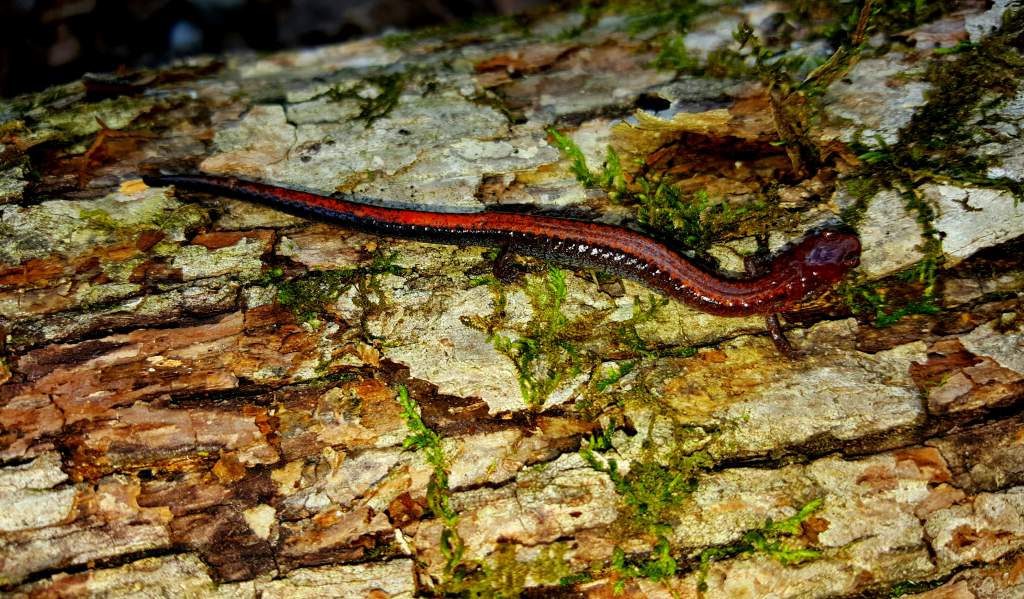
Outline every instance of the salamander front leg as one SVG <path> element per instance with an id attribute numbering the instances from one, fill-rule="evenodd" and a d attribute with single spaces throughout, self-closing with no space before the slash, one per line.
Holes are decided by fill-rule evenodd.
<path id="1" fill-rule="evenodd" d="M 756 252 L 743 258 L 744 269 L 747 275 L 753 277 L 765 274 L 771 269 L 771 256 L 768 247 L 767 237 L 762 235 L 756 236 L 757 248 Z"/>
<path id="2" fill-rule="evenodd" d="M 778 314 L 774 313 L 766 315 L 766 328 L 771 338 L 779 352 L 791 359 L 797 359 L 803 357 L 803 353 L 793 348 L 783 332 Z"/>
<path id="3" fill-rule="evenodd" d="M 499 249 L 493 265 L 493 274 L 497 279 L 506 284 L 511 283 L 519 278 L 520 274 L 511 257 L 511 243 L 504 243 Z"/>

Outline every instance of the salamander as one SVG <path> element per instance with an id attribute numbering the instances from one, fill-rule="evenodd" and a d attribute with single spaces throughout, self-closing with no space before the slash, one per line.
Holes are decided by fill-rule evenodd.
<path id="1" fill-rule="evenodd" d="M 443 244 L 500 247 L 494 273 L 506 279 L 509 253 L 533 256 L 573 266 L 605 271 L 633 279 L 702 311 L 721 316 L 765 315 L 769 333 L 779 350 L 788 355 L 793 353 L 777 317 L 799 302 L 818 296 L 841 279 L 849 270 L 859 264 L 861 246 L 857 235 L 837 227 L 818 228 L 775 254 L 759 273 L 740 277 L 711 271 L 662 243 L 636 231 L 618 226 L 565 218 L 489 211 L 454 213 L 387 207 L 332 197 L 229 177 L 198 175 L 146 175 L 142 180 L 151 187 L 170 186 L 255 202 L 301 216 L 327 221 L 344 227 L 379 235 Z"/>

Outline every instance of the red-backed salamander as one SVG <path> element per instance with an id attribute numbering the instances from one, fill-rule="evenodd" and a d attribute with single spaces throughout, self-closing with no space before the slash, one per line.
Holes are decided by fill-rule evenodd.
<path id="1" fill-rule="evenodd" d="M 564 218 L 495 212 L 451 213 L 383 207 L 227 177 L 199 175 L 143 176 L 145 184 L 155 187 L 172 185 L 183 189 L 204 192 L 260 203 L 294 214 L 319 219 L 373 234 L 443 244 L 501 247 L 494 271 L 504 279 L 508 266 L 505 261 L 509 252 L 547 259 L 577 267 L 601 270 L 634 279 L 707 313 L 725 316 L 765 315 L 768 330 L 778 349 L 789 356 L 793 353 L 782 332 L 777 316 L 797 303 L 820 294 L 839 281 L 849 269 L 859 264 L 860 242 L 854 234 L 835 228 L 818 228 L 774 255 L 759 274 L 737 277 L 709 271 L 661 243 L 635 231 L 617 226 Z"/>

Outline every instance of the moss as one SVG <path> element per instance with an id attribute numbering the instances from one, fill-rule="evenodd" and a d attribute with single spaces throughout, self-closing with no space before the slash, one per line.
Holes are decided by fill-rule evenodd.
<path id="1" fill-rule="evenodd" d="M 569 137 L 561 133 L 552 127 L 547 130 L 556 146 L 570 161 L 570 169 L 579 183 L 586 187 L 598 187 L 608 192 L 612 199 L 620 199 L 621 195 L 627 192 L 626 176 L 623 170 L 620 159 L 614 149 L 609 146 L 607 150 L 606 161 L 601 170 L 597 172 L 591 171 L 582 152 L 576 143 Z"/>
<path id="2" fill-rule="evenodd" d="M 661 536 L 648 557 L 641 559 L 628 559 L 620 547 L 615 547 L 609 570 L 620 578 L 613 584 L 613 592 L 618 595 L 624 591 L 626 582 L 630 579 L 641 577 L 657 582 L 667 579 L 675 575 L 677 568 L 677 561 L 672 557 L 670 544 L 665 538 Z"/>
<path id="3" fill-rule="evenodd" d="M 318 388 L 336 385 L 342 383 L 359 379 L 357 374 L 350 372 L 329 372 L 332 365 L 332 361 L 326 360 L 316 366 L 315 370 L 317 378 L 307 383 L 311 388 Z"/>
<path id="4" fill-rule="evenodd" d="M 376 78 L 367 82 L 379 89 L 379 94 L 371 98 L 363 98 L 360 108 L 360 112 L 356 118 L 365 122 L 368 129 L 375 121 L 388 115 L 397 104 L 405 84 L 404 78 L 401 74 L 393 73 Z"/>
<path id="5" fill-rule="evenodd" d="M 885 281 L 862 284 L 846 284 L 840 289 L 845 301 L 854 314 L 870 318 L 877 328 L 891 326 L 906 316 L 917 314 L 934 314 L 940 311 L 937 294 L 938 272 L 944 259 L 940 234 L 933 223 L 936 216 L 933 207 L 914 190 L 915 182 L 896 165 L 896 149 L 880 142 L 880 148 L 859 155 L 865 166 L 854 178 L 848 189 L 855 194 L 856 202 L 843 213 L 853 221 L 861 218 L 870 198 L 890 184 L 904 191 L 900 194 L 908 211 L 916 215 L 915 219 L 921 227 L 923 241 L 919 248 L 926 256 L 912 267 L 891 278 L 899 284 L 894 293 L 890 293 L 890 283 Z"/>
<path id="6" fill-rule="evenodd" d="M 886 595 L 891 598 L 901 597 L 905 595 L 921 593 L 937 588 L 945 582 L 943 578 L 938 580 L 924 581 L 903 581 L 892 586 Z"/>
<path id="7" fill-rule="evenodd" d="M 699 559 L 698 588 L 702 593 L 707 590 L 706 577 L 711 563 L 716 560 L 744 555 L 762 554 L 774 559 L 784 566 L 800 563 L 818 558 L 822 553 L 815 549 L 791 546 L 785 542 L 802 534 L 802 524 L 821 507 L 823 500 L 815 499 L 802 506 L 795 515 L 776 523 L 770 519 L 760 528 L 747 531 L 738 543 L 720 547 L 708 548 L 701 552 Z"/>
<path id="8" fill-rule="evenodd" d="M 933 54 L 938 55 L 947 55 L 958 54 L 972 49 L 977 45 L 969 40 L 962 40 L 952 47 L 936 48 L 933 50 Z"/>
<path id="9" fill-rule="evenodd" d="M 668 525 L 665 520 L 672 509 L 679 506 L 696 488 L 698 475 L 714 464 L 707 452 L 671 455 L 665 465 L 653 460 L 631 462 L 629 472 L 622 476 L 615 458 L 599 459 L 596 452 L 612 448 L 608 431 L 602 436 L 590 437 L 581 442 L 580 455 L 590 467 L 608 475 L 621 498 L 629 528 L 634 531 L 659 536 L 667 532 Z"/>
<path id="10" fill-rule="evenodd" d="M 696 354 L 696 349 L 692 347 L 656 347 L 642 337 L 638 331 L 638 327 L 654 319 L 659 309 L 667 305 L 670 299 L 649 294 L 646 301 L 641 298 L 634 298 L 631 318 L 616 325 L 614 336 L 617 351 L 629 353 L 639 358 L 678 357 L 690 357 Z"/>
<path id="11" fill-rule="evenodd" d="M 524 289 L 533 309 L 530 320 L 517 328 L 517 336 L 499 333 L 506 321 L 507 296 L 503 284 L 491 275 L 473 278 L 472 285 L 488 285 L 492 293 L 494 310 L 488 316 L 464 316 L 461 321 L 468 326 L 486 333 L 493 346 L 513 362 L 524 403 L 531 408 L 539 408 L 559 386 L 603 361 L 593 350 L 585 348 L 583 344 L 594 337 L 597 324 L 607 316 L 604 311 L 592 311 L 572 320 L 562 313 L 562 306 L 567 296 L 566 271 L 550 265 L 544 276 L 529 276 Z M 618 375 L 623 376 L 633 365 L 623 366 Z"/>
<path id="12" fill-rule="evenodd" d="M 478 33 L 484 29 L 495 29 L 502 31 L 515 29 L 518 24 L 514 17 L 498 15 L 500 16 L 480 16 L 457 21 L 449 24 L 423 28 L 412 32 L 389 34 L 382 37 L 381 42 L 385 47 L 397 49 L 401 49 L 420 41 L 436 39 L 442 40 L 466 33 Z"/>
<path id="13" fill-rule="evenodd" d="M 809 36 L 825 38 L 836 44 L 848 38 L 857 27 L 859 14 L 867 2 L 860 1 L 810 0 L 799 0 L 791 5 L 790 17 L 805 24 L 810 32 Z M 957 0 L 871 0 L 870 5 L 872 16 L 872 30 L 896 33 L 907 30 L 936 19 L 957 9 Z"/>
<path id="14" fill-rule="evenodd" d="M 639 202 L 637 217 L 642 227 L 656 237 L 668 238 L 706 257 L 709 247 L 739 229 L 744 221 L 766 222 L 768 215 L 775 210 L 765 202 L 757 201 L 735 208 L 727 202 L 712 203 L 704 189 L 688 195 L 675 186 L 646 177 L 638 177 L 635 181 L 640 190 L 632 196 Z"/>
<path id="15" fill-rule="evenodd" d="M 472 328 L 485 332 L 489 339 L 494 337 L 498 329 L 506 317 L 507 297 L 504 286 L 492 273 L 475 277 L 470 280 L 470 285 L 474 287 L 483 285 L 487 286 L 492 295 L 493 309 L 491 314 L 486 316 L 468 315 L 462 318 L 463 323 Z M 485 252 L 485 259 L 494 259 Z"/>
<path id="16" fill-rule="evenodd" d="M 98 209 L 84 209 L 79 211 L 79 218 L 88 222 L 91 227 L 109 232 L 116 231 L 123 226 L 114 220 L 109 213 L 104 210 Z"/>
<path id="17" fill-rule="evenodd" d="M 619 3 L 618 7 L 628 15 L 627 24 L 627 31 L 633 35 L 651 29 L 669 29 L 679 33 L 686 32 L 695 18 L 701 14 L 717 8 L 713 5 L 692 0 L 643 0 L 623 3 Z"/>
<path id="18" fill-rule="evenodd" d="M 826 61 L 791 47 L 773 47 L 756 36 L 750 23 L 742 22 L 733 35 L 738 47 L 717 49 L 701 60 L 690 54 L 685 46 L 684 35 L 692 18 L 710 7 L 694 7 L 697 3 L 674 2 L 668 4 L 691 5 L 677 17 L 677 34 L 664 36 L 660 41 L 658 57 L 650 65 L 655 68 L 668 69 L 697 76 L 751 78 L 760 80 L 768 93 L 780 145 L 785 147 L 796 172 L 809 175 L 823 163 L 825 155 L 811 130 L 820 119 L 822 107 L 818 100 L 832 82 L 842 77 L 857 60 L 867 33 L 873 4 L 870 0 L 859 8 L 855 4 L 848 8 L 796 6 L 795 15 L 827 13 L 837 24 L 831 35 L 838 48 Z"/>
<path id="19" fill-rule="evenodd" d="M 359 113 L 353 118 L 363 122 L 367 129 L 376 121 L 387 116 L 397 105 L 406 84 L 406 74 L 397 73 L 384 73 L 367 77 L 357 84 L 343 88 L 335 87 L 329 90 L 325 95 L 335 101 L 355 101 L 359 107 Z"/>
<path id="20" fill-rule="evenodd" d="M 937 293 L 939 257 L 933 255 L 925 258 L 914 266 L 893 276 L 888 280 L 859 284 L 845 284 L 839 288 L 845 302 L 854 314 L 869 319 L 875 327 L 884 328 L 892 325 L 907 316 L 918 314 L 935 314 L 941 311 Z"/>
<path id="21" fill-rule="evenodd" d="M 869 200 L 884 189 L 883 183 L 875 178 L 863 174 L 851 176 L 843 182 L 844 187 L 854 200 L 841 214 L 842 221 L 856 229 L 861 223 L 868 207 Z"/>
<path id="22" fill-rule="evenodd" d="M 479 563 L 472 571 L 459 573 L 445 585 L 444 594 L 473 599 L 495 598 L 508 599 L 519 597 L 525 586 L 529 565 L 517 561 L 515 546 L 502 543 L 489 560 Z"/>
<path id="23" fill-rule="evenodd" d="M 856 200 L 843 216 L 854 223 L 866 210 L 868 198 L 885 188 L 899 189 L 907 209 L 915 214 L 925 240 L 921 246 L 925 258 L 913 267 L 885 281 L 844 287 L 842 292 L 847 304 L 855 314 L 871 319 L 875 326 L 888 327 L 908 315 L 940 312 L 936 289 L 943 258 L 941 235 L 934 227 L 935 211 L 915 190 L 929 179 L 1011 191 L 1016 199 L 1024 198 L 1024 185 L 1006 178 L 988 178 L 989 159 L 977 155 L 977 148 L 989 139 L 980 126 L 979 119 L 1017 94 L 1024 57 L 1015 47 L 1024 33 L 1024 9 L 1006 12 L 1000 30 L 977 43 L 960 45 L 945 58 L 932 60 L 923 78 L 931 84 L 926 103 L 900 132 L 897 143 L 889 145 L 877 139 L 872 148 L 859 139 L 852 144 L 863 165 L 846 183 Z"/>
<path id="24" fill-rule="evenodd" d="M 532 278 L 527 284 L 525 290 L 533 308 L 533 316 L 526 326 L 525 332 L 516 339 L 495 333 L 489 339 L 496 349 L 511 359 L 515 367 L 522 396 L 528 407 L 540 407 L 562 382 L 580 373 L 586 360 L 575 344 L 585 333 L 589 319 L 585 317 L 573 323 L 560 311 L 566 295 L 565 271 L 551 266 L 544 278 Z"/>
<path id="25" fill-rule="evenodd" d="M 483 90 L 468 98 L 475 104 L 493 109 L 505 117 L 510 124 L 523 124 L 527 122 L 527 117 L 522 107 L 513 109 L 506 100 L 499 95 L 489 90 Z"/>
<path id="26" fill-rule="evenodd" d="M 540 584 L 550 583 L 559 583 L 572 575 L 566 560 L 567 545 L 563 543 L 556 543 L 542 549 L 536 559 L 529 561 L 519 561 L 515 544 L 501 543 L 489 559 L 475 563 L 472 567 L 455 574 L 441 589 L 445 595 L 476 599 L 487 599 L 492 598 L 509 599 L 518 597 L 523 593 L 528 578 Z"/>
<path id="27" fill-rule="evenodd" d="M 382 274 L 404 274 L 408 271 L 394 264 L 398 253 L 376 252 L 369 266 L 325 271 L 312 271 L 290 280 L 277 283 L 278 291 L 277 300 L 280 305 L 292 311 L 300 321 L 314 324 L 319 320 L 319 316 L 326 305 L 337 300 L 350 286 L 362 283 L 364 287 L 375 287 L 375 276 Z M 278 272 L 277 276 L 264 273 L 260 281 L 264 284 L 272 282 L 284 272 L 279 269 L 271 269 L 270 273 Z"/>
<path id="28" fill-rule="evenodd" d="M 815 123 L 819 120 L 822 109 L 819 99 L 831 83 L 843 76 L 856 62 L 867 26 L 868 13 L 866 7 L 859 15 L 858 23 L 846 44 L 840 46 L 829 59 L 815 68 L 809 70 L 805 57 L 795 53 L 779 56 L 758 38 L 749 24 L 741 23 L 734 35 L 741 49 L 748 48 L 753 58 L 751 74 L 761 81 L 767 91 L 779 140 L 785 148 L 796 172 L 806 174 L 815 171 L 823 162 L 823 156 L 817 140 L 811 133 Z"/>
<path id="29" fill-rule="evenodd" d="M 903 31 L 934 20 L 957 9 L 959 3 L 955 0 L 875 0 L 873 8 L 874 13 L 873 20 L 876 28 L 884 31 L 893 32 Z"/>
<path id="30" fill-rule="evenodd" d="M 357 269 L 341 269 L 328 271 L 314 271 L 293 279 L 278 284 L 278 304 L 292 311 L 298 319 L 304 322 L 314 322 L 325 305 L 336 300 L 352 283 L 357 273 Z"/>
<path id="31" fill-rule="evenodd" d="M 555 144 L 559 149 L 570 161 L 570 169 L 579 183 L 587 187 L 595 186 L 596 182 L 596 178 L 591 172 L 586 162 L 586 159 L 579 147 L 572 139 L 553 128 L 549 128 L 548 132 Z"/>
<path id="32" fill-rule="evenodd" d="M 674 35 L 662 42 L 657 56 L 651 66 L 658 69 L 686 72 L 694 72 L 702 66 L 699 57 L 691 53 L 686 49 L 683 35 Z"/>
<path id="33" fill-rule="evenodd" d="M 602 393 L 610 387 L 615 384 L 623 377 L 633 371 L 637 363 L 634 359 L 615 364 L 608 368 L 607 367 L 595 383 L 595 387 L 597 391 Z"/>
<path id="34" fill-rule="evenodd" d="M 861 147 L 861 160 L 865 162 L 865 171 L 880 180 L 901 183 L 908 189 L 930 179 L 952 180 L 974 185 L 1008 190 L 1018 198 L 1024 198 L 1024 187 L 1018 182 L 1003 178 L 991 178 L 986 175 L 991 160 L 977 154 L 978 147 L 989 141 L 989 136 L 982 128 L 987 113 L 998 108 L 1017 94 L 1021 81 L 1020 73 L 1024 70 L 1024 56 L 1016 47 L 1024 33 L 1024 10 L 1008 10 L 999 31 L 970 46 L 961 46 L 956 54 L 947 58 L 933 60 L 928 67 L 923 79 L 932 85 L 926 95 L 926 103 L 900 132 L 898 142 L 890 147 L 883 144 L 876 148 Z"/>
<path id="35" fill-rule="evenodd" d="M 433 471 L 428 483 L 426 496 L 428 507 L 434 516 L 440 519 L 444 527 L 440 539 L 442 553 L 446 560 L 446 573 L 451 574 L 461 562 L 465 544 L 457 532 L 458 515 L 450 504 L 450 493 L 448 479 L 448 462 L 441 445 L 442 437 L 426 426 L 420 417 L 417 404 L 409 397 L 407 389 L 401 385 L 398 390 L 398 400 L 402 410 L 402 416 L 410 433 L 403 441 L 403 448 L 421 451 Z"/>
<path id="36" fill-rule="evenodd" d="M 625 525 L 625 536 L 645 535 L 656 539 L 648 556 L 628 557 L 620 547 L 615 548 L 612 559 L 607 567 L 595 569 L 591 574 L 617 577 L 614 588 L 616 593 L 621 592 L 628 580 L 640 577 L 658 581 L 674 576 L 677 570 L 677 562 L 672 553 L 672 548 L 666 536 L 671 530 L 669 519 L 673 510 L 682 504 L 697 487 L 697 476 L 714 465 L 710 456 L 703 451 L 687 454 L 674 449 L 663 463 L 652 459 L 631 461 L 628 474 L 622 474 L 614 457 L 599 458 L 597 453 L 613 449 L 611 432 L 615 425 L 614 419 L 603 431 L 583 440 L 579 454 L 590 467 L 609 476 L 622 503 L 624 516 L 620 522 Z"/>
<path id="37" fill-rule="evenodd" d="M 570 161 L 570 168 L 577 180 L 586 187 L 599 187 L 608 193 L 610 199 L 623 203 L 637 205 L 637 223 L 647 232 L 657 238 L 686 247 L 705 257 L 710 246 L 740 228 L 743 223 L 763 223 L 771 220 L 776 211 L 769 202 L 756 201 L 736 208 L 726 202 L 712 202 L 704 190 L 689 194 L 658 174 L 639 174 L 627 177 L 617 153 L 609 146 L 604 166 L 597 172 L 591 171 L 582 152 L 572 139 L 554 129 L 548 129 L 555 144 Z"/>
<path id="38" fill-rule="evenodd" d="M 260 279 L 255 283 L 260 286 L 267 286 L 276 283 L 282 279 L 284 275 L 284 269 L 280 267 L 272 267 L 266 269 Z"/>

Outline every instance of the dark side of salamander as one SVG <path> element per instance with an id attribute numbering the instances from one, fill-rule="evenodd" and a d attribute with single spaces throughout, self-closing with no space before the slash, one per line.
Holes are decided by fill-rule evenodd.
<path id="1" fill-rule="evenodd" d="M 283 211 L 374 234 L 442 244 L 488 246 L 501 248 L 495 274 L 503 277 L 507 272 L 505 258 L 510 253 L 534 256 L 577 267 L 602 270 L 639 281 L 704 312 L 725 316 L 765 315 L 768 329 L 777 347 L 789 356 L 794 353 L 780 330 L 778 315 L 797 303 L 820 294 L 839 281 L 852 268 L 859 264 L 860 241 L 853 233 L 833 228 L 816 229 L 775 255 L 759 274 L 740 278 L 709 271 L 661 243 L 635 231 L 616 226 L 564 218 L 495 212 L 449 213 L 383 207 L 227 177 L 199 175 L 143 176 L 147 186 L 170 186 L 260 203 Z"/>

